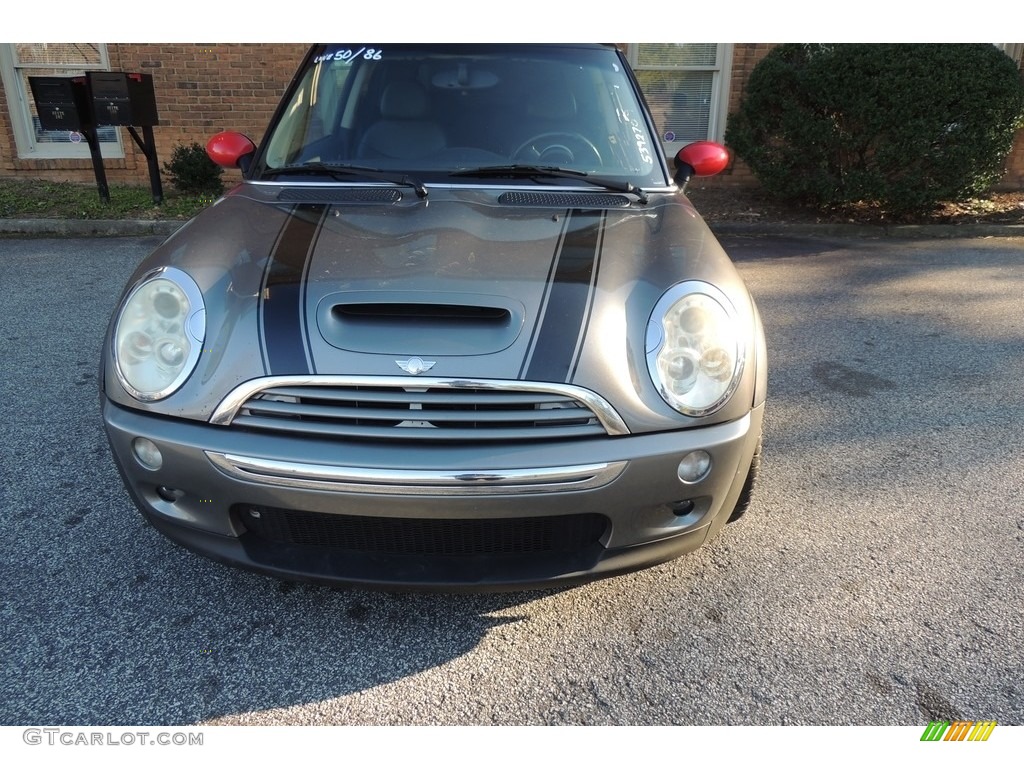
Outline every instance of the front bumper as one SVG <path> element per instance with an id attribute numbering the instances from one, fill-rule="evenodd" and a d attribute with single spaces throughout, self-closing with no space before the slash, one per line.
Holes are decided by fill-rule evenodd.
<path id="1" fill-rule="evenodd" d="M 290 579 L 397 589 L 517 589 L 580 582 L 661 563 L 697 548 L 732 513 L 761 431 L 763 405 L 734 422 L 691 430 L 533 444 L 471 445 L 405 445 L 301 439 L 156 416 L 123 408 L 107 400 L 102 407 L 106 429 L 120 472 L 136 504 L 154 526 L 177 543 L 219 561 Z M 681 456 L 697 448 L 710 452 L 713 462 L 709 475 L 696 484 L 683 484 L 676 473 Z M 154 442 L 164 458 L 160 469 L 147 469 L 133 456 L 132 441 L 141 436 Z"/>

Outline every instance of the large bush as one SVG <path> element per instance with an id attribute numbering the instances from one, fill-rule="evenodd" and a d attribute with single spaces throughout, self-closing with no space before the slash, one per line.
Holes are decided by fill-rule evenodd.
<path id="1" fill-rule="evenodd" d="M 790 44 L 775 47 L 752 72 L 741 107 L 730 119 L 725 140 L 751 168 L 767 190 L 787 199 L 825 208 L 868 200 L 896 213 L 928 210 L 943 201 L 962 200 L 984 191 L 999 179 L 1016 130 L 1024 123 L 1024 85 L 1013 61 L 991 44 Z"/>

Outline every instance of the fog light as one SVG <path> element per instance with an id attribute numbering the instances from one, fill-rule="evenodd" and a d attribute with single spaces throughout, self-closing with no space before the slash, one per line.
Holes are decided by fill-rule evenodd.
<path id="1" fill-rule="evenodd" d="M 710 470 L 712 462 L 711 456 L 705 451 L 701 450 L 697 450 L 689 453 L 684 456 L 680 462 L 677 470 L 679 479 L 684 483 L 691 484 L 696 483 L 704 479 L 708 474 Z"/>
<path id="2" fill-rule="evenodd" d="M 676 516 L 683 517 L 692 513 L 695 508 L 695 502 L 691 499 L 672 502 L 669 506 L 671 510 Z"/>
<path id="3" fill-rule="evenodd" d="M 146 438 L 138 437 L 133 440 L 132 447 L 136 459 L 144 468 L 155 471 L 161 468 L 162 464 L 162 455 L 159 449 L 154 442 Z"/>
<path id="4" fill-rule="evenodd" d="M 173 503 L 178 500 L 179 492 L 172 488 L 160 485 L 155 488 L 156 492 L 158 496 L 166 502 Z"/>

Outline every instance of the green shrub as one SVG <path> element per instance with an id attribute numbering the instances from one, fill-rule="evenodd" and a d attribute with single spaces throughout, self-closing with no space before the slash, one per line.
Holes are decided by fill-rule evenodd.
<path id="1" fill-rule="evenodd" d="M 739 111 L 730 117 L 725 139 L 769 191 L 787 200 L 828 208 L 859 202 L 878 203 L 894 213 L 922 212 L 941 202 L 963 200 L 983 192 L 999 179 L 1016 130 L 1024 123 L 1024 84 L 1014 62 L 991 44 L 788 44 L 775 47 L 753 70 Z"/>
<path id="2" fill-rule="evenodd" d="M 187 194 L 219 196 L 223 190 L 223 183 L 221 179 L 223 169 L 211 160 L 202 145 L 194 142 L 189 145 L 176 145 L 173 150 L 171 160 L 163 165 L 171 183 L 178 191 Z"/>

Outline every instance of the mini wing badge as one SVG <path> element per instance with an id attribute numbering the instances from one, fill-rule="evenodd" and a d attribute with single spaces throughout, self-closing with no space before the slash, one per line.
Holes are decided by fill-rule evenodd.
<path id="1" fill-rule="evenodd" d="M 418 375 L 430 370 L 436 363 L 436 361 L 426 361 L 418 357 L 413 357 L 406 360 L 395 360 L 396 364 L 404 371 L 412 375 Z"/>

